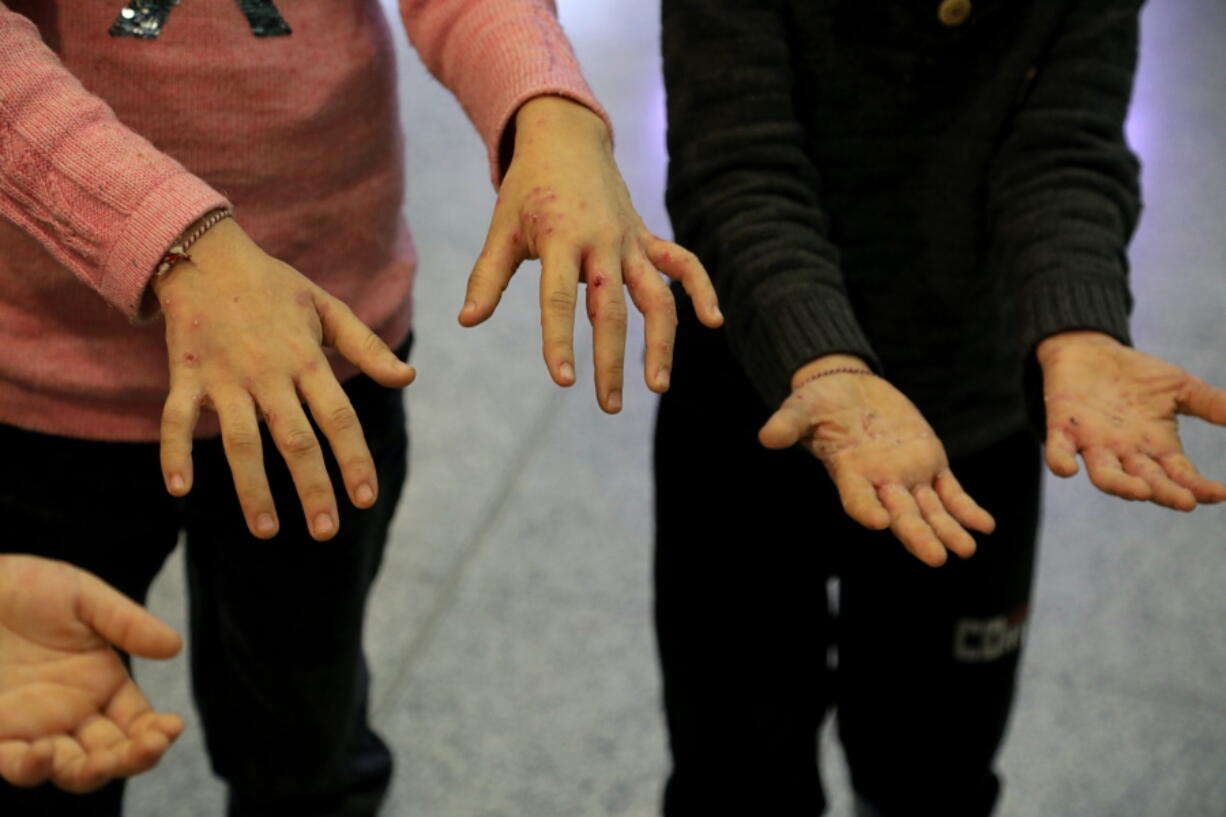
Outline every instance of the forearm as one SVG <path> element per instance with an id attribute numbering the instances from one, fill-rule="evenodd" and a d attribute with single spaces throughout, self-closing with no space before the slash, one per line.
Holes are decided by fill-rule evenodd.
<path id="1" fill-rule="evenodd" d="M 207 210 L 225 203 L 225 199 L 118 121 L 108 105 L 84 89 L 40 39 L 37 29 L 26 19 L 0 5 L 0 139 L 6 146 L 0 154 L 0 213 L 36 238 L 56 259 L 132 318 L 137 315 L 147 281 L 160 257 L 186 225 Z"/>
<path id="2" fill-rule="evenodd" d="M 790 54 L 782 4 L 731 0 L 666 0 L 664 7 L 664 67 L 668 96 L 670 164 L 668 202 L 678 240 L 694 248 L 709 268 L 727 316 L 730 346 L 764 398 L 773 404 L 786 395 L 792 373 L 810 360 L 831 353 L 853 353 L 875 363 L 873 352 L 853 315 L 838 265 L 838 252 L 825 235 L 826 218 L 817 195 L 817 172 L 805 152 L 804 133 L 793 110 Z"/>
<path id="3" fill-rule="evenodd" d="M 1127 315 L 1131 307 L 1126 249 L 1140 212 L 1139 165 L 1125 142 L 1123 131 L 1136 64 L 1138 1 L 1080 0 L 1074 4 L 1042 62 L 996 156 L 989 180 L 989 204 L 993 228 L 993 261 L 1005 275 L 1006 289 L 1019 311 L 1019 343 L 1028 350 L 1047 335 L 1068 330 L 1096 330 L 1128 343 Z"/>

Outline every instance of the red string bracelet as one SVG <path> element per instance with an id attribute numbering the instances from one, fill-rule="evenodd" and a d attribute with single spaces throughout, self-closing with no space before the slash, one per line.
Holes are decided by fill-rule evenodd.
<path id="1" fill-rule="evenodd" d="M 798 391 L 810 383 L 816 380 L 830 375 L 839 374 L 855 374 L 876 377 L 877 375 L 870 370 L 856 367 L 838 367 L 822 371 L 808 377 L 792 388 L 793 392 Z"/>
<path id="2" fill-rule="evenodd" d="M 192 260 L 187 250 L 211 228 L 221 221 L 232 216 L 234 212 L 227 208 L 220 208 L 212 211 L 204 216 L 195 228 L 169 249 L 159 262 L 154 274 L 155 279 L 165 276 L 178 262 Z"/>

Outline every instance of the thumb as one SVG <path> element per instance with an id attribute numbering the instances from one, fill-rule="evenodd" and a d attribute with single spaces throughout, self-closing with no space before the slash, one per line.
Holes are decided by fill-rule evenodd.
<path id="1" fill-rule="evenodd" d="M 1189 414 L 1219 425 L 1226 425 L 1226 391 L 1209 385 L 1190 375 L 1178 398 L 1178 406 L 1181 413 Z"/>
<path id="2" fill-rule="evenodd" d="M 1076 445 L 1064 429 L 1053 425 L 1049 425 L 1047 435 L 1044 454 L 1048 466 L 1055 475 L 1066 478 L 1076 475 L 1079 470 L 1076 457 L 1077 451 Z"/>
<path id="3" fill-rule="evenodd" d="M 315 295 L 315 304 L 321 323 L 323 345 L 334 349 L 360 369 L 365 374 L 384 386 L 394 388 L 401 388 L 410 384 L 416 377 L 415 369 L 398 358 L 380 337 L 361 321 L 346 304 L 320 290 Z"/>
<path id="4" fill-rule="evenodd" d="M 468 279 L 465 302 L 459 315 L 459 321 L 463 326 L 470 327 L 480 324 L 492 315 L 517 268 L 528 256 L 526 240 L 518 230 L 515 220 L 505 220 L 496 212 L 483 248 Z"/>
<path id="5" fill-rule="evenodd" d="M 759 441 L 765 447 L 771 449 L 783 449 L 794 445 L 807 435 L 812 426 L 807 416 L 791 406 L 785 404 L 771 416 L 759 432 Z"/>
<path id="6" fill-rule="evenodd" d="M 92 574 L 80 570 L 81 580 L 77 604 L 77 612 L 79 619 L 107 641 L 125 652 L 145 658 L 163 659 L 173 657 L 182 648 L 182 640 L 178 633 L 152 614 Z"/>

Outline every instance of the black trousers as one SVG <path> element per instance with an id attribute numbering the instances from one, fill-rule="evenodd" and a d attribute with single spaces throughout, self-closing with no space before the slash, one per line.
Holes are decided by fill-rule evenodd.
<path id="1" fill-rule="evenodd" d="M 945 817 L 985 817 L 995 805 L 1000 783 L 992 768 L 1013 698 L 1033 569 L 1041 471 L 1037 441 L 1026 431 L 951 463 L 963 486 L 998 519 L 995 534 L 978 537 L 978 554 L 934 570 L 915 559 L 889 533 L 864 530 L 845 516 L 822 464 L 800 448 L 779 452 L 760 447 L 755 435 L 770 413 L 732 360 L 721 333 L 700 330 L 690 314 L 682 314 L 672 389 L 661 399 L 656 436 L 656 620 L 673 767 L 664 795 L 666 817 L 740 815 L 819 815 L 826 809 L 816 761 L 818 730 L 827 711 L 833 708 L 862 814 L 890 816 L 939 814 Z M 827 580 L 837 577 L 837 605 L 827 596 Z"/>
<path id="2" fill-rule="evenodd" d="M 247 532 L 220 440 L 197 440 L 194 450 L 196 480 L 191 494 L 180 501 L 162 487 L 157 444 L 82 441 L 0 426 L 0 515 L 6 521 L 2 551 L 30 553 L 68 561 L 96 574 L 139 602 L 185 529 L 192 685 L 214 771 L 228 783 L 230 817 L 373 817 L 392 776 L 391 754 L 367 723 L 368 672 L 360 641 L 367 595 L 380 564 L 389 525 L 407 474 L 407 431 L 401 395 L 359 375 L 345 385 L 376 461 L 380 490 L 377 506 L 359 511 L 349 504 L 334 460 L 326 458 L 339 502 L 340 532 L 323 544 L 311 539 L 287 468 L 264 429 L 265 464 L 281 521 L 281 532 L 269 542 L 256 539 Z M 122 780 L 88 796 L 67 795 L 49 785 L 21 790 L 0 782 L 0 814 L 29 817 L 113 817 L 121 813 Z"/>

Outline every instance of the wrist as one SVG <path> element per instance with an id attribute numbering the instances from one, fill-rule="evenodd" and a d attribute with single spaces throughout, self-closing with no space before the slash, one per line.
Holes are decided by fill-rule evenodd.
<path id="1" fill-rule="evenodd" d="M 178 265 L 192 262 L 194 253 L 198 252 L 198 243 L 225 222 L 230 220 L 233 214 L 230 208 L 224 207 L 212 210 L 204 214 L 185 229 L 174 242 L 171 247 L 162 257 L 150 283 L 151 287 L 156 295 L 162 283 Z"/>
<path id="2" fill-rule="evenodd" d="M 1036 344 L 1035 354 L 1040 365 L 1048 365 L 1060 356 L 1061 352 L 1072 347 L 1097 346 L 1121 346 L 1120 342 L 1113 337 L 1102 332 L 1091 330 L 1075 330 L 1052 334 L 1044 338 Z"/>
<path id="3" fill-rule="evenodd" d="M 790 383 L 793 392 L 803 384 L 826 372 L 831 372 L 837 370 L 841 372 L 860 372 L 872 374 L 872 368 L 862 359 L 855 355 L 843 354 L 832 354 L 817 358 L 802 366 L 793 375 Z"/>
<path id="4" fill-rule="evenodd" d="M 608 125 L 602 117 L 584 105 L 565 97 L 553 95 L 533 97 L 521 105 L 513 119 L 515 130 L 514 144 L 517 151 L 534 144 L 541 139 L 547 139 L 556 135 L 569 142 L 577 138 L 587 138 L 607 149 L 612 149 L 612 138 Z"/>

